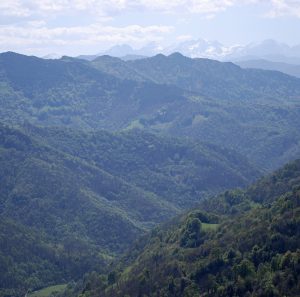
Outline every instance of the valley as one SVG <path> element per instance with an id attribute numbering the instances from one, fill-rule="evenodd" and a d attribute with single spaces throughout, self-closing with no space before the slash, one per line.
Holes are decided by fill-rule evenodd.
<path id="1" fill-rule="evenodd" d="M 287 296 L 297 296 L 299 255 L 297 249 L 299 238 L 299 161 L 293 161 L 300 157 L 300 79 L 277 71 L 242 68 L 232 63 L 186 57 L 176 52 L 168 56 L 160 54 L 153 57 L 125 60 L 108 56 L 101 56 L 89 61 L 65 56 L 60 59 L 45 59 L 8 52 L 0 54 L 0 297 L 47 296 L 65 297 L 122 296 L 194 296 L 200 292 L 205 296 L 248 296 L 248 292 L 261 296 L 270 290 L 275 297 L 286 292 Z M 261 284 L 260 279 L 265 272 L 268 277 Z"/>

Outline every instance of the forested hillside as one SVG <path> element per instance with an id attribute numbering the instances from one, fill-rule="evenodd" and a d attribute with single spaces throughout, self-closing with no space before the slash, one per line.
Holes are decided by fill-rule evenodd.
<path id="1" fill-rule="evenodd" d="M 80 60 L 65 57 L 59 60 L 45 60 L 34 57 L 29 57 L 9 52 L 0 54 L 0 76 L 1 120 L 12 124 L 21 123 L 26 120 L 43 125 L 55 125 L 89 129 L 94 128 L 102 128 L 114 130 L 127 126 L 130 121 L 142 114 L 147 114 L 165 105 L 183 100 L 182 91 L 177 88 L 160 85 L 149 82 L 137 82 L 130 80 L 122 80 L 93 68 Z"/>
<path id="2" fill-rule="evenodd" d="M 231 151 L 204 144 L 172 138 L 164 138 L 137 130 L 122 133 L 98 132 L 85 132 L 77 130 L 56 128 L 38 128 L 28 124 L 22 129 L 0 125 L 0 208 L 2 243 L 0 247 L 2 272 L 0 278 L 3 288 L 22 292 L 63 281 L 75 279 L 92 270 L 104 271 L 107 260 L 123 251 L 140 235 L 153 226 L 170 218 L 179 212 L 193 205 L 203 198 L 227 188 L 244 186 L 260 174 L 245 159 Z M 13 246 L 19 239 L 18 245 L 23 252 L 15 250 Z M 14 235 L 8 239 L 9 229 Z"/>
<path id="3" fill-rule="evenodd" d="M 250 181 L 257 178 L 261 173 L 245 158 L 234 151 L 198 141 L 155 135 L 138 129 L 114 133 L 104 131 L 86 132 L 71 129 L 51 128 L 46 129 L 33 127 L 29 125 L 26 130 L 27 133 L 50 145 L 55 147 L 71 155 L 92 163 L 109 173 L 157 195 L 162 199 L 170 202 L 180 208 L 189 208 L 209 194 L 217 193 L 225 189 L 248 185 Z"/>
<path id="4" fill-rule="evenodd" d="M 85 296 L 149 296 L 194 296 L 200 292 L 205 296 L 267 296 L 279 295 L 285 292 L 290 297 L 297 292 L 298 254 L 298 212 L 299 162 L 293 163 L 270 177 L 264 179 L 245 190 L 241 190 L 264 174 L 300 156 L 300 79 L 277 72 L 243 69 L 233 64 L 204 59 L 191 59 L 175 53 L 169 56 L 162 55 L 133 61 L 103 56 L 90 61 L 67 57 L 55 60 L 49 60 L 7 52 L 0 55 L 0 297 L 24 297 L 27 292 L 45 287 L 76 282 L 76 289 L 69 288 L 72 297 L 77 291 Z M 116 261 L 131 246 L 131 251 L 109 275 L 110 263 Z M 252 257 L 252 245 L 257 245 L 261 267 Z M 82 281 L 83 274 L 96 271 Z M 285 257 L 293 260 L 284 265 Z M 250 272 L 238 273 L 243 268 Z M 132 244 L 141 237 L 133 249 Z M 262 273 L 270 278 L 264 279 Z"/>
<path id="5" fill-rule="evenodd" d="M 32 123 L 47 126 L 60 126 L 84 129 L 103 129 L 114 130 L 138 128 L 175 136 L 187 136 L 234 150 L 247 157 L 258 166 L 270 170 L 300 156 L 300 116 L 299 112 L 300 80 L 278 72 L 248 69 L 243 69 L 231 63 L 225 63 L 204 59 L 191 59 L 178 54 L 167 56 L 160 55 L 150 58 L 127 62 L 107 56 L 99 57 L 91 62 L 65 57 L 58 60 L 46 60 L 21 55 L 9 52 L 0 55 L 0 91 L 1 105 L 0 114 L 2 121 L 12 124 L 28 121 Z"/>
<path id="6" fill-rule="evenodd" d="M 299 296 L 300 288 L 300 241 L 300 160 L 285 166 L 280 170 L 255 184 L 245 191 L 228 191 L 214 199 L 213 205 L 219 205 L 213 208 L 210 200 L 200 205 L 198 209 L 181 216 L 169 223 L 152 231 L 150 235 L 139 241 L 108 276 L 98 276 L 94 274 L 85 280 L 81 296 L 225 296 Z"/>
<path id="7" fill-rule="evenodd" d="M 256 101 L 261 99 L 266 100 L 283 100 L 283 97 L 293 99 L 298 99 L 300 94 L 299 91 L 299 79 L 274 71 L 264 71 L 256 69 L 242 69 L 238 66 L 232 63 L 224 63 L 207 59 L 192 59 L 184 56 L 179 53 L 175 53 L 169 56 L 159 55 L 146 59 L 140 59 L 127 62 L 135 70 L 157 83 L 162 83 L 176 85 L 183 89 L 198 93 L 209 98 L 216 98 L 220 100 L 231 100 Z"/>

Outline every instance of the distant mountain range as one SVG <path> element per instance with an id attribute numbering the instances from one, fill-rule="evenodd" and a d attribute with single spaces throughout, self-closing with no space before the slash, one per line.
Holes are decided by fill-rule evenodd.
<path id="1" fill-rule="evenodd" d="M 124 60 L 128 60 L 128 59 L 132 60 L 147 57 L 153 56 L 161 52 L 163 52 L 163 48 L 160 47 L 154 43 L 149 43 L 148 45 L 139 49 L 134 49 L 129 45 L 125 44 L 121 45 L 116 45 L 105 51 L 99 52 L 98 54 L 92 55 L 81 55 L 76 58 L 78 58 L 87 60 L 91 61 L 98 57 L 98 56 L 107 55 L 114 57 L 124 58 Z"/>
<path id="2" fill-rule="evenodd" d="M 276 62 L 280 62 L 292 64 L 300 64 L 300 45 L 292 46 L 269 39 L 259 43 L 252 43 L 245 45 L 236 45 L 226 46 L 217 41 L 208 41 L 203 39 L 183 41 L 181 43 L 163 48 L 159 46 L 155 43 L 151 43 L 146 46 L 139 49 L 134 49 L 128 44 L 114 46 L 108 50 L 100 52 L 94 55 L 82 55 L 78 58 L 89 60 L 92 60 L 101 55 L 108 55 L 121 58 L 131 55 L 131 59 L 148 56 L 149 57 L 161 53 L 167 55 L 176 52 L 178 52 L 188 57 L 195 58 L 207 58 L 222 61 L 233 61 L 258 60 L 262 59 Z"/>

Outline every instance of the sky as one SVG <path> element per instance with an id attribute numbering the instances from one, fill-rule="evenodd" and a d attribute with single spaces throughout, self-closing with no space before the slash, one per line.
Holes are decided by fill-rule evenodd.
<path id="1" fill-rule="evenodd" d="M 51 53 L 74 56 L 81 54 L 96 54 L 114 45 L 121 44 L 128 44 L 135 48 L 140 48 L 153 41 L 162 47 L 192 39 L 199 39 L 216 40 L 227 46 L 261 41 L 265 39 L 273 39 L 291 45 L 300 44 L 300 0 L 0 0 L 0 52 L 10 51 L 41 56 Z"/>

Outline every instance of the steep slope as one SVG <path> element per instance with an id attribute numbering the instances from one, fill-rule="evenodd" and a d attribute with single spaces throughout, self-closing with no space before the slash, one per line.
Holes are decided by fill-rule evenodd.
<path id="1" fill-rule="evenodd" d="M 257 69 L 243 69 L 232 63 L 228 62 L 220 62 L 208 59 L 201 59 L 197 58 L 193 59 L 184 56 L 179 53 L 174 53 L 168 56 L 160 54 L 153 57 L 128 61 L 124 61 L 118 58 L 107 56 L 101 56 L 92 61 L 91 65 L 104 72 L 123 79 L 125 78 L 138 81 L 144 81 L 148 80 L 160 84 L 164 84 L 173 85 L 209 98 L 224 100 L 232 100 L 236 99 L 245 101 L 250 100 L 253 102 L 261 99 L 276 100 L 282 100 L 284 95 L 285 100 L 295 100 L 299 99 L 300 93 L 299 80 L 282 73 L 275 71 L 262 71 L 258 69 L 261 67 L 248 67 Z M 276 69 L 260 68 L 267 70 L 279 70 Z"/>
<path id="2" fill-rule="evenodd" d="M 146 128 L 157 130 L 163 129 L 174 135 L 186 135 L 198 139 L 204 139 L 212 143 L 232 148 L 262 166 L 269 169 L 275 168 L 292 159 L 300 157 L 299 132 L 300 125 L 299 92 L 300 80 L 277 72 L 248 69 L 244 70 L 233 64 L 201 59 L 190 59 L 177 54 L 166 57 L 161 55 L 151 58 L 130 62 L 134 69 L 149 77 L 157 82 L 175 84 L 179 87 L 196 92 L 194 95 L 186 94 L 189 99 L 189 104 L 173 104 L 174 108 L 162 109 L 151 117 L 143 118 L 138 122 Z"/>
<path id="3" fill-rule="evenodd" d="M 109 56 L 100 56 L 93 60 L 92 60 L 90 64 L 97 69 L 101 71 L 122 79 L 128 79 L 141 82 L 149 80 L 147 77 L 142 74 L 139 73 L 135 70 L 125 61 L 119 58 L 117 58 Z"/>
<path id="4" fill-rule="evenodd" d="M 0 162 L 1 166 L 0 181 L 0 203 L 1 239 L 0 252 L 1 272 L 0 281 L 1 285 L 0 296 L 23 296 L 27 289 L 35 289 L 48 285 L 55 284 L 79 278 L 88 271 L 105 269 L 107 258 L 121 251 L 140 235 L 150 226 L 167 218 L 178 211 L 175 207 L 163 201 L 156 196 L 132 185 L 117 177 L 111 175 L 93 164 L 72 156 L 40 143 L 33 138 L 17 130 L 1 126 L 0 131 Z"/>
<path id="5" fill-rule="evenodd" d="M 59 125 L 86 128 L 104 128 L 114 130 L 124 127 L 139 116 L 150 114 L 163 106 L 179 101 L 184 101 L 183 92 L 177 88 L 154 84 L 150 82 L 140 82 L 124 79 L 120 79 L 91 67 L 84 61 L 65 57 L 59 60 L 45 60 L 34 57 L 30 57 L 8 52 L 0 55 L 0 88 L 1 108 L 0 115 L 2 120 L 12 124 L 21 123 L 25 120 L 44 125 Z"/>
<path id="6" fill-rule="evenodd" d="M 122 129 L 140 128 L 176 136 L 186 136 L 234 150 L 247 157 L 258 166 L 270 170 L 300 156 L 300 110 L 299 106 L 300 80 L 281 73 L 259 70 L 245 70 L 231 63 L 221 63 L 216 61 L 201 59 L 190 59 L 177 54 L 166 57 L 161 55 L 152 58 L 126 62 L 118 59 L 105 56 L 91 62 L 65 57 L 59 60 L 46 60 L 9 53 L 0 54 L 0 92 L 1 104 L 0 115 L 2 120 L 11 124 L 27 121 L 44 126 L 64 126 L 85 129 L 95 129 L 102 128 L 115 131 Z"/>
<path id="7" fill-rule="evenodd" d="M 113 134 L 105 131 L 87 132 L 58 128 L 37 128 L 29 124 L 20 129 L 0 125 L 0 232 L 1 236 L 0 255 L 1 270 L 0 281 L 3 287 L 0 291 L 0 296 L 5 296 L 6 292 L 14 292 L 13 296 L 22 296 L 27 289 L 34 289 L 79 278 L 85 273 L 92 270 L 104 270 L 108 259 L 122 252 L 145 231 L 161 222 L 165 221 L 182 210 L 193 205 L 208 195 L 232 187 L 245 185 L 260 174 L 248 162 L 233 152 L 193 142 L 185 142 L 172 138 L 164 138 L 139 131 L 126 132 Z M 18 251 L 11 247 L 18 241 Z"/>
<path id="8" fill-rule="evenodd" d="M 194 97 L 195 101 L 190 100 L 189 104 L 174 104 L 172 108 L 164 108 L 158 111 L 151 116 L 144 117 L 134 122 L 135 126 L 141 127 L 155 131 L 164 131 L 171 135 L 180 136 L 188 136 L 192 138 L 201 140 L 232 149 L 247 157 L 259 166 L 269 169 L 278 167 L 283 163 L 300 156 L 300 109 L 297 103 L 270 104 L 260 103 L 253 103 L 249 104 L 240 102 L 234 103 L 230 102 L 224 103 L 217 101 L 202 99 L 198 97 Z"/>
<path id="9" fill-rule="evenodd" d="M 164 226 L 156 229 L 148 236 L 138 242 L 130 253 L 125 257 L 120 265 L 106 277 L 91 277 L 86 279 L 82 296 L 225 296 L 300 296 L 300 256 L 299 252 L 300 236 L 300 160 L 286 166 L 274 174 L 262 180 L 244 192 L 239 191 L 227 192 L 217 199 L 222 207 L 211 212 L 204 212 L 209 209 L 204 205 Z"/>
<path id="10" fill-rule="evenodd" d="M 176 213 L 176 209 L 170 205 L 162 201 L 156 196 L 129 184 L 123 180 L 108 173 L 91 163 L 42 144 L 17 130 L 1 127 L 1 165 L 3 169 L 1 175 L 1 214 L 28 226 L 42 229 L 52 236 L 65 237 L 71 233 L 75 236 L 89 238 L 100 246 L 111 251 L 117 251 L 123 245 L 129 242 L 149 224 L 160 221 L 172 214 Z M 113 241 L 117 237 L 117 242 Z"/>
<path id="11" fill-rule="evenodd" d="M 299 113 L 299 79 L 293 78 L 278 72 L 255 70 L 245 70 L 231 63 L 225 63 L 204 59 L 191 59 L 178 54 L 174 54 L 167 57 L 162 55 L 136 61 L 125 62 L 118 59 L 105 56 L 97 58 L 93 64 L 103 71 L 107 71 L 120 78 L 127 77 L 137 81 L 148 79 L 154 82 L 172 84 L 182 89 L 192 91 L 193 93 L 185 91 L 186 102 L 176 101 L 145 116 L 141 115 L 129 125 L 157 131 L 164 131 L 170 134 L 180 136 L 188 136 L 231 148 L 253 160 L 260 166 L 270 169 L 275 168 L 290 160 L 300 156 Z"/>
<path id="12" fill-rule="evenodd" d="M 98 251 L 96 247 L 90 242 L 85 241 L 77 237 L 73 238 L 69 237 L 62 241 L 59 240 L 55 241 L 47 236 L 39 230 L 25 226 L 11 219 L 6 218 L 0 215 L 0 267 L 1 273 L 0 280 L 1 284 L 0 289 L 0 296 L 25 296 L 29 288 L 38 288 L 59 283 L 66 283 L 74 279 L 79 279 L 88 270 L 103 271 L 103 267 L 107 265 L 108 259 Z"/>
<path id="13" fill-rule="evenodd" d="M 278 100 L 299 100 L 300 96 L 300 92 L 299 79 L 294 78 L 284 74 L 276 72 L 270 72 L 252 69 L 243 69 L 232 63 L 222 63 L 217 61 L 206 59 L 194 59 L 188 58 L 178 53 L 175 53 L 169 56 L 160 55 L 150 58 L 126 62 L 135 70 L 157 83 L 162 83 L 175 85 L 187 90 L 197 93 L 210 98 L 214 98 L 222 100 L 232 100 L 236 99 L 244 101 L 250 100 L 254 102 L 260 99 L 277 101 Z"/>
<path id="14" fill-rule="evenodd" d="M 162 199 L 171 203 L 177 208 L 187 208 L 192 206 L 207 195 L 238 186 L 244 186 L 259 176 L 260 172 L 253 167 L 248 161 L 234 151 L 224 149 L 211 145 L 186 139 L 182 140 L 171 137 L 162 137 L 139 130 L 133 130 L 111 134 L 105 131 L 91 132 L 85 132 L 56 128 L 46 129 L 27 126 L 28 133 L 74 157 L 78 157 L 101 168 L 110 174 L 157 195 Z"/>

